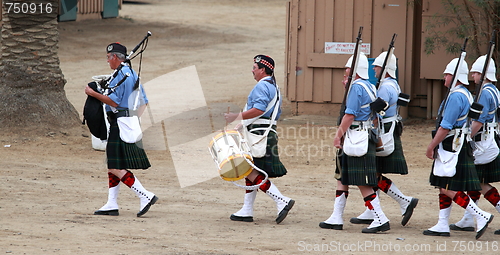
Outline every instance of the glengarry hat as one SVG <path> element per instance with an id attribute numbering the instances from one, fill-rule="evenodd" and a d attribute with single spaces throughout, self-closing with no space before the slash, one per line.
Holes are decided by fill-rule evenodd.
<path id="1" fill-rule="evenodd" d="M 108 45 L 106 49 L 107 53 L 110 53 L 115 52 L 124 54 L 126 57 L 127 53 L 127 48 L 118 42 L 114 43 L 112 43 Z"/>
<path id="2" fill-rule="evenodd" d="M 274 65 L 275 65 L 274 61 L 271 57 L 264 55 L 258 55 L 254 57 L 254 63 L 259 63 L 270 69 L 272 72 L 274 69 Z"/>

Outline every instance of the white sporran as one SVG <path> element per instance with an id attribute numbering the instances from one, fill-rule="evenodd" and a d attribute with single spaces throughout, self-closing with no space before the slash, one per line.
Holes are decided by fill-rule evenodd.
<path id="1" fill-rule="evenodd" d="M 486 138 L 486 140 L 478 141 L 475 144 L 475 148 L 477 148 L 473 151 L 474 159 L 474 163 L 477 165 L 487 164 L 491 162 L 496 159 L 500 151 L 496 142 L 493 136 L 491 136 Z"/>
<path id="2" fill-rule="evenodd" d="M 438 147 L 437 154 L 438 154 L 434 162 L 433 170 L 433 174 L 436 176 L 443 177 L 453 177 L 456 173 L 456 166 L 458 162 L 458 156 L 460 152 L 460 149 L 456 152 L 452 152 L 444 150 L 441 142 Z"/>
<path id="3" fill-rule="evenodd" d="M 245 138 L 249 147 L 250 147 L 252 157 L 256 158 L 260 158 L 264 157 L 266 153 L 267 143 L 267 136 L 268 132 L 264 132 L 264 134 L 262 135 L 254 134 L 247 130 L 247 127 L 243 127 L 243 135 Z"/>
<path id="4" fill-rule="evenodd" d="M 383 150 L 379 151 L 376 152 L 376 156 L 386 157 L 393 153 L 394 149 L 395 149 L 394 136 L 394 132 L 396 124 L 396 122 L 392 122 L 390 130 L 386 133 L 383 132 L 386 130 L 382 130 L 381 129 L 382 133 L 380 136 L 381 139 L 383 144 Z"/>
<path id="5" fill-rule="evenodd" d="M 346 155 L 356 157 L 360 157 L 365 155 L 368 151 L 369 134 L 368 130 L 363 128 L 359 129 L 351 129 L 349 128 L 346 133 L 343 146 L 343 151 Z"/>
<path id="6" fill-rule="evenodd" d="M 120 117 L 117 119 L 117 123 L 119 127 L 119 132 L 121 140 L 122 140 L 127 143 L 135 143 L 141 140 L 142 138 L 142 132 L 138 116 L 132 116 L 128 117 Z"/>

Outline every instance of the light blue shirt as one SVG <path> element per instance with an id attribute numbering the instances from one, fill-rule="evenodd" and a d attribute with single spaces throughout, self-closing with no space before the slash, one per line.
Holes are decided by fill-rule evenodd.
<path id="1" fill-rule="evenodd" d="M 109 87 L 114 88 L 117 84 L 127 73 L 131 75 L 121 84 L 117 87 L 115 91 L 107 96 L 113 101 L 119 105 L 115 108 L 118 110 L 128 110 L 131 106 L 132 108 L 138 92 L 133 90 L 135 83 L 138 78 L 136 73 L 127 65 L 124 65 L 118 73 L 116 77 L 111 81 Z M 148 103 L 148 99 L 146 95 L 142 85 L 141 84 L 138 106 L 143 105 Z M 110 106 L 106 105 L 106 111 L 111 111 Z"/>
<path id="2" fill-rule="evenodd" d="M 400 91 L 399 85 L 396 80 L 390 77 L 386 77 L 382 82 L 377 92 L 378 97 L 382 98 L 382 99 L 388 103 L 390 107 L 385 111 L 385 116 L 383 117 L 391 117 L 397 115 L 397 103 Z M 393 86 L 397 86 L 395 87 L 399 89 L 399 91 L 396 90 Z"/>
<path id="3" fill-rule="evenodd" d="M 471 105 L 467 97 L 463 94 L 459 92 L 450 93 L 450 94 L 446 103 L 444 111 L 443 118 L 440 124 L 441 127 L 450 130 L 454 128 L 461 127 L 464 125 L 468 118 L 458 121 L 459 117 L 460 118 L 467 115 L 469 111 Z M 470 97 L 470 92 L 462 85 L 456 86 L 463 88 Z"/>
<path id="4" fill-rule="evenodd" d="M 277 92 L 277 86 L 271 82 L 272 78 L 270 75 L 261 79 L 254 87 L 250 93 L 247 100 L 247 110 L 254 108 L 265 112 L 267 107 L 273 99 Z M 277 116 L 275 120 L 279 119 L 281 112 L 281 103 L 282 101 L 280 97 L 277 104 L 278 110 Z M 270 118 L 274 109 L 274 105 L 270 110 L 262 116 Z"/>
<path id="5" fill-rule="evenodd" d="M 477 121 L 484 124 L 485 123 L 489 123 L 493 122 L 495 112 L 493 112 L 495 109 L 498 109 L 499 105 L 498 98 L 495 97 L 497 96 L 492 96 L 492 94 L 485 88 L 491 88 L 498 93 L 498 90 L 493 84 L 489 83 L 484 85 L 480 98 L 478 102 L 479 104 L 483 105 L 483 111 L 479 118 L 480 119 L 475 120 Z M 489 114 L 489 112 L 492 112 L 494 113 Z"/>
<path id="6" fill-rule="evenodd" d="M 345 114 L 351 114 L 355 116 L 354 121 L 365 121 L 369 119 L 371 113 L 371 109 L 369 105 L 372 101 L 372 100 L 368 93 L 371 93 L 376 98 L 377 96 L 375 86 L 367 80 L 361 79 L 356 79 L 352 84 L 349 92 L 347 97 Z M 362 83 L 371 91 L 369 92 L 360 84 Z M 361 107 L 367 105 L 367 107 Z"/>

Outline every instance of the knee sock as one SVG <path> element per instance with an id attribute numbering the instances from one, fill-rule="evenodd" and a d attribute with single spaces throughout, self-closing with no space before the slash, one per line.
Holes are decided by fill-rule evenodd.
<path id="1" fill-rule="evenodd" d="M 458 191 L 455 196 L 454 195 L 453 201 L 465 209 L 466 209 L 470 201 L 470 197 L 463 192 L 462 191 Z"/>
<path id="2" fill-rule="evenodd" d="M 260 191 L 261 189 L 264 193 L 265 192 L 270 188 L 271 184 L 271 183 L 268 178 L 268 180 L 260 186 Z M 259 184 L 264 180 L 265 176 L 261 174 L 259 174 L 255 179 L 253 183 L 254 185 L 258 185 Z"/>
<path id="3" fill-rule="evenodd" d="M 392 183 L 392 181 L 384 176 L 381 176 L 380 181 L 379 179 L 377 187 L 381 189 L 384 193 L 387 193 Z"/>
<path id="4" fill-rule="evenodd" d="M 245 177 L 246 186 L 252 186 L 253 184 L 253 182 L 246 178 Z M 246 190 L 246 193 L 250 193 L 254 191 L 252 190 Z"/>
<path id="5" fill-rule="evenodd" d="M 500 196 L 498 190 L 494 187 L 492 187 L 484 196 L 486 200 L 488 200 L 493 206 L 497 206 L 500 201 Z"/>
<path id="6" fill-rule="evenodd" d="M 120 182 L 120 178 L 119 178 L 113 174 L 109 172 L 108 173 L 108 178 L 109 188 L 111 188 L 117 186 Z"/>
<path id="7" fill-rule="evenodd" d="M 475 202 L 479 200 L 481 195 L 480 191 L 468 191 L 467 194 L 471 199 Z"/>
<path id="8" fill-rule="evenodd" d="M 127 172 L 122 178 L 121 181 L 130 188 L 132 187 L 132 186 L 135 182 L 135 178 L 132 172 L 128 171 Z"/>
<path id="9" fill-rule="evenodd" d="M 338 197 L 342 195 L 344 192 L 346 199 L 347 199 L 349 192 L 350 191 L 336 190 L 336 197 Z"/>
<path id="10" fill-rule="evenodd" d="M 439 202 L 440 210 L 448 208 L 451 206 L 452 200 L 451 198 L 444 194 L 439 194 Z"/>
<path id="11" fill-rule="evenodd" d="M 371 201 L 375 199 L 376 197 L 376 193 L 373 193 L 369 195 L 365 197 L 364 196 L 365 206 L 368 207 L 371 211 L 373 208 L 373 207 L 371 203 Z"/>

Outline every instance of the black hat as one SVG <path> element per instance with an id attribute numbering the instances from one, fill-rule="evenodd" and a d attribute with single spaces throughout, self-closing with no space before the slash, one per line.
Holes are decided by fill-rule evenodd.
<path id="1" fill-rule="evenodd" d="M 254 63 L 259 63 L 270 69 L 272 72 L 274 69 L 274 61 L 271 57 L 264 55 L 258 55 L 254 57 Z"/>
<path id="2" fill-rule="evenodd" d="M 107 46 L 107 53 L 115 52 L 124 54 L 126 57 L 127 53 L 127 48 L 118 42 L 116 43 L 112 43 Z"/>

